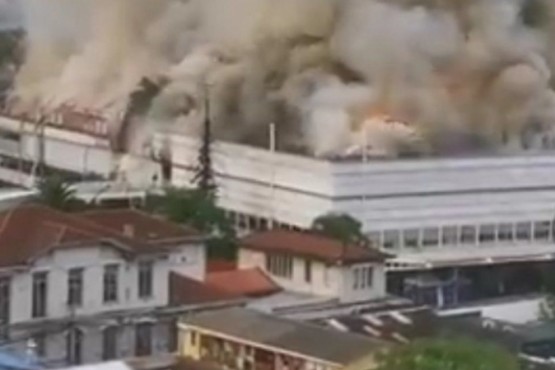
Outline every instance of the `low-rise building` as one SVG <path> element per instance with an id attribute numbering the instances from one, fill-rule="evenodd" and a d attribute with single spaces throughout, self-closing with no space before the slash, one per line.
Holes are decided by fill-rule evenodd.
<path id="1" fill-rule="evenodd" d="M 25 205 L 0 214 L 0 342 L 3 346 L 23 350 L 32 349 L 41 359 L 50 363 L 75 364 L 117 358 L 166 352 L 175 347 L 175 315 L 171 315 L 170 273 L 177 273 L 198 280 L 204 279 L 205 253 L 202 235 L 194 231 L 133 210 L 98 211 L 73 214 L 68 214 L 42 206 Z"/>
<path id="2" fill-rule="evenodd" d="M 356 245 L 345 244 L 333 239 L 315 233 L 276 229 L 252 234 L 242 239 L 239 252 L 238 263 L 240 269 L 251 268 L 260 268 L 282 287 L 289 291 L 327 297 L 333 297 L 342 302 L 368 301 L 373 299 L 382 298 L 386 295 L 385 274 L 385 254 L 377 250 Z"/>
<path id="3" fill-rule="evenodd" d="M 225 368 L 241 370 L 257 369 L 276 370 L 280 369 L 301 370 L 331 370 L 340 369 L 364 357 L 368 357 L 386 348 L 385 342 L 352 333 L 341 333 L 311 324 L 286 319 L 243 308 L 230 308 L 222 310 L 203 312 L 184 318 L 179 325 L 179 342 L 178 353 L 182 356 L 195 360 L 216 364 Z"/>

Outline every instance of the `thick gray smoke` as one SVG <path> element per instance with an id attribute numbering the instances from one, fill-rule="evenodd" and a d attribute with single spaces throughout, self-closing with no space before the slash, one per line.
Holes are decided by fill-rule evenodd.
<path id="1" fill-rule="evenodd" d="M 203 102 L 208 95 L 216 134 L 222 139 L 266 145 L 268 124 L 273 121 L 277 126 L 281 148 L 304 149 L 316 154 L 339 153 L 357 145 L 379 144 L 383 140 L 424 152 L 440 152 L 472 143 L 495 150 L 545 147 L 552 145 L 552 128 L 555 124 L 555 95 L 550 86 L 555 57 L 555 6 L 551 0 L 492 0 L 422 0 L 418 1 L 340 0 L 23 0 L 27 37 L 27 59 L 17 79 L 16 98 L 18 110 L 51 110 L 64 104 L 97 109 L 116 122 L 128 105 L 129 96 L 144 77 L 167 81 L 130 138 L 135 149 L 155 130 L 173 130 L 195 134 L 204 115 Z M 376 139 L 375 131 L 389 137 Z M 367 118 L 387 116 L 395 120 Z"/>

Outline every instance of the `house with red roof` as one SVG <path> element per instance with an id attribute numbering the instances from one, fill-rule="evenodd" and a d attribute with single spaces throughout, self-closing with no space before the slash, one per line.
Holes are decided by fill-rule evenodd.
<path id="1" fill-rule="evenodd" d="M 345 244 L 325 236 L 315 233 L 276 229 L 252 234 L 242 238 L 238 255 L 238 269 L 259 269 L 283 289 L 289 291 L 317 296 L 333 298 L 342 303 L 360 302 L 382 298 L 386 295 L 385 282 L 385 269 L 384 262 L 387 255 L 375 249 L 359 245 Z"/>
<path id="2" fill-rule="evenodd" d="M 0 345 L 22 350 L 32 348 L 38 357 L 48 362 L 53 361 L 62 366 L 126 357 L 143 356 L 171 351 L 174 347 L 175 321 L 181 313 L 207 305 L 224 304 L 237 301 L 238 296 L 216 288 L 211 288 L 202 283 L 205 277 L 205 257 L 204 236 L 194 230 L 133 210 L 103 210 L 69 214 L 39 205 L 23 205 L 0 214 Z"/>

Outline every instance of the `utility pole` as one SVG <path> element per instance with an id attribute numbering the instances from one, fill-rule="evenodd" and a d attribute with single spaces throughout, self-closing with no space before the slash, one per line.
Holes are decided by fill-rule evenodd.
<path id="1" fill-rule="evenodd" d="M 276 128 L 274 123 L 271 123 L 269 127 L 269 147 L 272 158 L 271 178 L 270 187 L 271 185 L 270 191 L 270 195 L 271 199 L 270 204 L 270 211 L 269 228 L 274 230 L 276 214 L 275 209 L 275 181 L 276 163 L 275 165 L 276 158 L 275 154 L 276 150 Z"/>
<path id="2" fill-rule="evenodd" d="M 197 172 L 192 182 L 195 183 L 200 190 L 208 194 L 212 193 L 216 190 L 216 186 L 212 166 L 212 150 L 211 146 L 212 142 L 211 121 L 210 112 L 209 89 L 207 84 L 205 88 L 204 107 L 204 114 L 203 131 L 201 141 L 201 146 L 199 151 Z"/>

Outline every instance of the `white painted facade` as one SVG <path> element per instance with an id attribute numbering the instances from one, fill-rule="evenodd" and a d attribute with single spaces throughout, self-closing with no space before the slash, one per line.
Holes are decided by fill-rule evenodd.
<path id="1" fill-rule="evenodd" d="M 95 245 L 56 249 L 47 254 L 39 256 L 27 266 L 16 267 L 3 270 L 1 276 L 10 276 L 10 338 L 16 341 L 14 346 L 22 350 L 28 342 L 17 338 L 30 339 L 34 340 L 44 335 L 44 360 L 49 361 L 64 361 L 67 357 L 66 349 L 68 330 L 67 322 L 71 320 L 73 326 L 82 332 L 82 362 L 94 362 L 102 360 L 103 330 L 114 325 L 118 328 L 116 353 L 118 357 L 135 356 L 136 325 L 145 322 L 152 324 L 151 344 L 153 353 L 164 353 L 171 349 L 170 336 L 174 323 L 167 319 L 161 320 L 156 316 L 156 311 L 169 305 L 169 275 L 172 270 L 199 280 L 203 280 L 205 271 L 205 254 L 203 245 L 195 242 L 173 247 L 169 253 L 146 255 L 142 254 L 130 259 L 121 254 L 119 250 L 112 247 Z M 32 318 L 33 274 L 39 272 L 47 272 L 47 295 L 46 316 L 39 318 Z M 68 305 L 68 283 L 69 271 L 73 268 L 83 268 L 82 304 L 72 307 Z M 104 285 L 104 266 L 118 264 L 117 302 L 105 303 L 103 293 Z M 145 260 L 152 261 L 152 295 L 147 298 L 138 297 L 139 281 L 138 262 Z"/>
<path id="2" fill-rule="evenodd" d="M 339 299 L 342 302 L 349 302 L 364 301 L 379 298 L 383 298 L 386 294 L 385 269 L 383 263 L 362 263 L 345 266 L 331 265 L 315 259 L 302 258 L 291 254 L 292 264 L 292 270 L 289 276 L 274 273 L 267 268 L 267 261 L 268 255 L 262 252 L 241 248 L 238 254 L 238 265 L 239 269 L 260 268 L 285 290 L 289 291 Z M 356 279 L 361 281 L 355 283 L 355 275 L 360 275 Z M 371 278 L 366 277 L 367 273 L 373 274 Z M 307 268 L 311 270 L 307 279 Z M 371 279 L 371 284 L 366 283 Z"/>
<path id="3" fill-rule="evenodd" d="M 217 142 L 213 146 L 213 161 L 217 180 L 220 205 L 232 215 L 241 230 L 267 225 L 271 219 L 282 225 L 301 228 L 309 227 L 314 218 L 329 212 L 348 213 L 361 221 L 365 232 L 381 246 L 399 255 L 440 248 L 446 249 L 479 246 L 544 244 L 553 241 L 555 206 L 555 157 L 550 153 L 542 153 L 482 158 L 430 158 L 420 159 L 353 161 L 338 162 L 281 153 L 234 144 Z M 119 158 L 111 153 L 106 140 L 58 129 L 51 128 L 46 131 L 45 149 L 47 164 L 80 172 L 93 171 L 103 175 L 115 169 Z M 178 186 L 190 185 L 197 159 L 199 141 L 179 134 L 159 133 L 153 142 L 156 149 L 169 144 L 174 167 L 171 183 Z M 148 158 L 135 155 L 123 165 L 128 170 L 130 182 L 146 184 L 158 170 L 157 165 Z M 18 121 L 0 117 L 0 128 L 23 133 L 21 149 L 25 158 L 36 159 L 36 137 L 31 125 L 23 125 L 23 132 Z M 7 143 L 5 151 L 14 155 L 12 146 Z"/>

